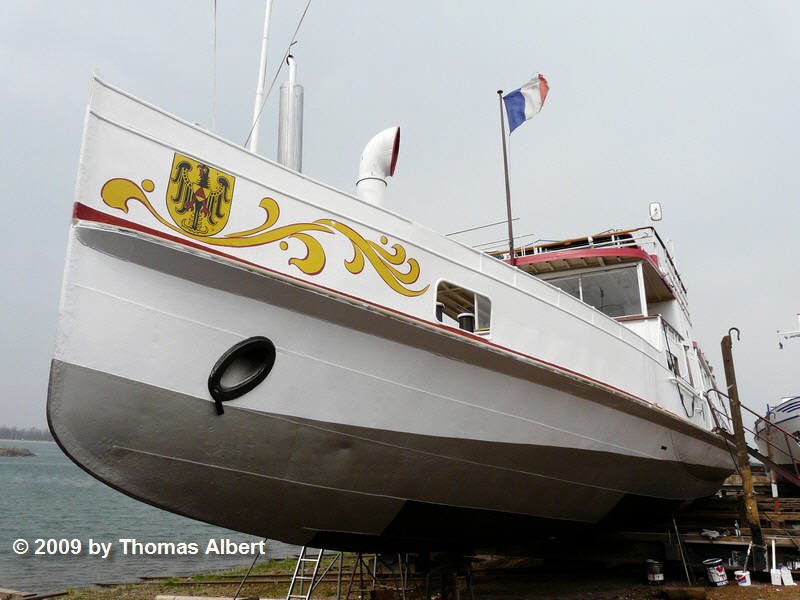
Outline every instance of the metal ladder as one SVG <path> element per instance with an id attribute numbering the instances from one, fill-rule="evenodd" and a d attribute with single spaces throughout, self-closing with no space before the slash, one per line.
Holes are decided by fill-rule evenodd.
<path id="1" fill-rule="evenodd" d="M 310 596 L 317 584 L 317 575 L 324 553 L 324 549 L 314 550 L 309 551 L 307 547 L 303 546 L 297 560 L 293 576 L 286 596 L 286 600 L 309 600 Z M 311 575 L 307 575 L 307 565 L 312 571 Z M 307 583 L 307 588 L 304 593 L 304 584 Z"/>

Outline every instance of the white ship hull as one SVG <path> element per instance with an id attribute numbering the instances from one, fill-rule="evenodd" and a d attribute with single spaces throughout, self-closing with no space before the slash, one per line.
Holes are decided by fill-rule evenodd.
<path id="1" fill-rule="evenodd" d="M 435 547 L 518 542 L 547 525 L 598 524 L 626 512 L 649 511 L 713 493 L 733 467 L 723 440 L 709 431 L 705 412 L 681 413 L 682 398 L 655 348 L 621 325 L 546 284 L 424 230 L 415 238 L 414 227 L 396 216 L 323 187 L 223 143 L 96 82 L 90 111 L 65 276 L 48 405 L 49 424 L 60 445 L 78 464 L 103 481 L 145 502 L 211 523 L 296 544 L 341 548 Z M 326 249 L 320 269 L 300 269 L 286 258 L 314 258 L 307 227 L 280 247 L 234 248 L 214 239 L 176 235 L 173 226 L 131 201 L 122 209 L 105 191 L 123 162 L 133 171 L 124 192 L 144 197 L 167 187 L 169 178 L 145 180 L 190 142 L 204 159 L 228 167 L 238 164 L 237 185 L 254 198 L 249 215 L 258 214 L 260 197 L 279 200 L 282 223 L 316 224 Z M 251 336 L 266 336 L 276 346 L 275 362 L 265 381 L 217 412 L 207 384 L 212 367 L 230 347 Z M 492 335 L 486 338 L 441 325 L 433 317 L 437 279 L 468 284 L 492 299 Z M 418 278 L 396 279 L 366 252 L 373 271 L 344 268 L 359 255 L 356 245 L 343 244 L 339 222 L 390 249 L 396 243 L 421 266 Z M 248 213 L 233 213 L 230 218 L 247 230 Z M 410 257 L 398 270 L 412 269 Z"/>

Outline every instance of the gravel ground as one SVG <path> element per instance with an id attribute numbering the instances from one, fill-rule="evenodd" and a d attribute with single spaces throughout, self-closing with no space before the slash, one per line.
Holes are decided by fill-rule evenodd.
<path id="1" fill-rule="evenodd" d="M 460 578 L 460 599 L 465 600 L 524 600 L 530 599 L 563 600 L 644 600 L 662 598 L 669 600 L 717 600 L 740 599 L 745 600 L 800 599 L 800 587 L 771 586 L 764 574 L 755 574 L 752 587 L 740 587 L 733 582 L 718 588 L 705 585 L 705 574 L 699 570 L 695 573 L 699 585 L 688 588 L 679 565 L 667 564 L 665 586 L 647 586 L 644 565 L 625 566 L 606 568 L 582 566 L 564 570 L 513 567 L 513 561 L 502 561 L 505 568 L 495 568 L 484 572 L 476 571 L 473 580 L 474 585 L 473 596 L 465 589 L 465 579 Z M 190 578 L 175 579 L 109 588 L 95 588 L 70 591 L 69 600 L 153 600 L 159 594 L 231 598 L 245 570 L 237 570 L 222 574 L 205 574 Z M 239 598 L 285 598 L 288 578 L 294 564 L 292 560 L 263 562 L 255 570 L 253 575 L 274 576 L 281 581 L 270 584 L 258 583 L 245 585 Z M 406 600 L 421 600 L 425 598 L 424 580 L 417 580 L 417 589 L 406 594 Z M 324 583 L 313 598 L 335 598 L 335 585 Z M 452 592 L 441 598 L 439 578 L 434 578 L 432 584 L 435 600 L 455 600 Z M 375 600 L 400 600 L 400 593 L 381 589 Z M 216 585 L 216 581 L 227 577 L 235 580 L 230 585 Z M 351 594 L 350 599 L 355 600 L 357 595 Z"/>
<path id="2" fill-rule="evenodd" d="M 734 584 L 718 588 L 700 586 L 689 588 L 678 583 L 668 583 L 663 586 L 649 586 L 643 583 L 633 583 L 630 576 L 613 573 L 603 575 L 593 574 L 576 577 L 537 574 L 521 577 L 486 577 L 476 578 L 474 589 L 474 600 L 576 600 L 580 599 L 597 600 L 647 600 L 661 598 L 669 600 L 725 600 L 732 599 L 743 600 L 800 599 L 800 586 L 793 588 L 755 582 L 749 587 L 740 587 Z M 100 590 L 75 590 L 68 597 L 72 600 L 153 600 L 157 594 L 173 594 L 185 596 L 232 597 L 235 587 L 197 586 L 185 586 L 177 587 L 162 583 L 140 585 Z M 240 597 L 283 598 L 286 593 L 285 586 L 247 585 Z M 409 600 L 418 600 L 424 597 L 423 590 L 415 594 L 406 594 Z M 460 597 L 464 600 L 471 600 L 469 593 L 462 586 Z M 331 598 L 335 596 L 314 594 L 316 598 Z M 380 596 L 381 600 L 387 600 L 393 596 L 389 594 Z M 438 589 L 433 598 L 441 600 Z M 393 597 L 400 599 L 399 593 Z M 351 595 L 352 600 L 358 596 Z"/>

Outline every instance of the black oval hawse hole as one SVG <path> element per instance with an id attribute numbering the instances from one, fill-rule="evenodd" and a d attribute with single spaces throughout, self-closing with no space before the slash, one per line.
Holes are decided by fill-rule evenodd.
<path id="1" fill-rule="evenodd" d="M 222 402 L 238 398 L 250 391 L 265 379 L 274 365 L 276 354 L 275 346 L 268 338 L 261 336 L 255 336 L 237 343 L 224 353 L 213 367 L 208 380 L 208 389 L 215 402 L 218 415 L 224 414 Z"/>
<path id="2" fill-rule="evenodd" d="M 265 353 L 263 348 L 248 348 L 246 351 L 237 355 L 220 377 L 220 386 L 224 389 L 229 389 L 234 388 L 249 380 L 260 373 L 265 363 Z"/>

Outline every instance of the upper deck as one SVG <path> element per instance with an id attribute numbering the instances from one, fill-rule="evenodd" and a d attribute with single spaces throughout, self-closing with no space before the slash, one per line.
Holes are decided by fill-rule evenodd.
<path id="1" fill-rule="evenodd" d="M 689 319 L 685 285 L 665 244 L 655 229 L 649 226 L 631 229 L 608 231 L 593 235 L 556 241 L 545 241 L 516 248 L 514 263 L 519 269 L 545 280 L 600 310 L 609 316 L 619 319 L 627 317 L 647 316 L 652 312 L 647 308 L 660 302 L 676 301 L 687 320 Z M 509 263 L 508 253 L 493 253 L 491 254 Z"/>

